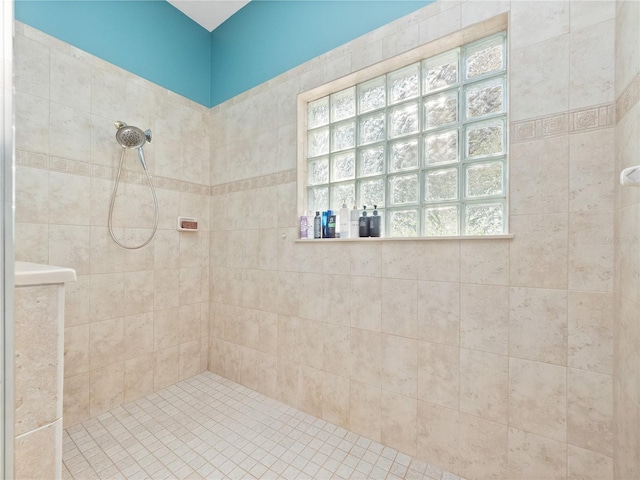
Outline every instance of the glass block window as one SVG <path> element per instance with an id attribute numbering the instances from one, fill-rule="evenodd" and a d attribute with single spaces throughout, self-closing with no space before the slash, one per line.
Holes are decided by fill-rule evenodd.
<path id="1" fill-rule="evenodd" d="M 355 204 L 361 210 L 364 204 L 370 212 L 376 204 L 383 219 L 383 235 L 388 237 L 490 235 L 506 233 L 507 151 L 507 129 L 506 36 L 503 32 L 423 60 L 318 99 L 307 104 L 307 207 L 309 212 L 339 209 L 344 202 L 351 208 Z"/>

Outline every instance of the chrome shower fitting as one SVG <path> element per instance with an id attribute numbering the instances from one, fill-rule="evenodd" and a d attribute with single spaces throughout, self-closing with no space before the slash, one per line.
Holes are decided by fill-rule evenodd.
<path id="1" fill-rule="evenodd" d="M 143 151 L 143 147 L 145 143 L 150 143 L 152 136 L 150 128 L 144 131 L 136 127 L 126 125 L 124 122 L 116 121 L 115 126 L 117 130 L 116 135 L 116 139 L 122 148 L 122 152 L 113 191 L 109 210 L 108 225 L 110 234 L 113 240 L 121 247 L 127 249 L 136 249 L 141 248 L 150 243 L 156 233 L 159 219 L 159 212 L 158 201 L 150 174 L 149 174 Z M 146 241 L 139 245 L 133 246 L 128 246 L 120 242 L 115 236 L 113 229 L 113 211 L 126 151 L 126 149 L 137 149 L 139 159 L 145 173 L 147 181 L 150 187 L 154 204 L 154 210 L 155 214 L 153 231 Z"/>
<path id="2" fill-rule="evenodd" d="M 142 149 L 145 143 L 150 143 L 152 138 L 152 133 L 150 128 L 143 132 L 139 127 L 129 126 L 125 123 L 120 121 L 116 121 L 115 126 L 117 130 L 116 135 L 116 139 L 123 148 L 131 149 L 136 148 L 138 149 L 138 155 L 142 166 L 145 171 L 147 170 L 147 165 L 144 156 L 143 149 Z"/>

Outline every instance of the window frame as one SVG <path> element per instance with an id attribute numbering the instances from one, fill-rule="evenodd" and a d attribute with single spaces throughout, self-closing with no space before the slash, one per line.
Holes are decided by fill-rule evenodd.
<path id="1" fill-rule="evenodd" d="M 423 101 L 433 94 L 455 91 L 458 96 L 458 121 L 447 126 L 449 130 L 458 129 L 458 162 L 447 164 L 426 165 L 420 155 L 418 167 L 410 172 L 418 175 L 418 201 L 409 208 L 417 209 L 422 218 L 417 222 L 420 226 L 415 237 L 383 237 L 388 239 L 399 238 L 421 239 L 458 238 L 472 236 L 464 233 L 465 212 L 458 211 L 459 229 L 456 235 L 428 236 L 425 231 L 424 213 L 430 205 L 457 205 L 460 210 L 466 205 L 500 202 L 503 209 L 503 229 L 501 233 L 478 235 L 481 239 L 509 235 L 508 151 L 509 147 L 508 43 L 507 14 L 502 14 L 418 47 L 412 50 L 298 95 L 298 212 L 306 215 L 308 202 L 307 194 L 308 186 L 307 127 L 308 123 L 307 104 L 327 96 L 331 110 L 331 96 L 350 88 L 357 89 L 368 82 L 374 82 L 380 77 L 417 64 L 421 70 L 423 60 L 428 60 L 456 49 L 460 52 L 476 43 L 480 44 L 495 35 L 504 37 L 504 70 L 479 75 L 473 79 L 473 83 L 463 82 L 464 70 L 459 71 L 459 81 L 453 88 L 449 86 L 426 93 L 420 92 L 417 97 L 394 103 L 387 101 L 383 107 L 357 114 L 348 119 L 356 124 L 355 136 L 359 135 L 359 122 L 366 115 L 383 112 L 388 129 L 388 112 L 397 105 L 405 105 L 409 102 L 417 102 L 421 123 L 423 122 Z M 467 124 L 480 124 L 497 118 L 503 121 L 503 141 L 506 145 L 502 154 L 479 158 L 469 161 L 462 153 L 465 143 L 462 136 Z M 483 116 L 479 119 L 468 120 L 465 116 L 466 106 L 464 99 L 466 86 L 503 78 L 503 91 L 504 111 L 497 114 Z M 504 193 L 496 196 L 487 196 L 476 199 L 465 198 L 463 190 L 465 183 L 466 167 L 501 161 Z M 440 170 L 450 167 L 458 170 L 458 199 L 451 202 L 428 202 L 426 198 L 425 179 L 429 171 Z M 360 196 L 358 185 L 364 178 L 358 177 L 360 145 L 357 137 L 353 149 L 355 156 L 355 177 L 346 181 L 354 183 L 356 197 Z M 389 179 L 403 172 L 391 172 L 387 164 L 383 173 L 365 177 L 373 179 L 385 179 L 384 191 L 386 200 L 389 194 Z M 400 138 L 414 138 L 421 144 L 429 132 L 447 131 L 439 126 L 429 131 L 420 126 L 417 132 Z M 379 206 L 384 213 L 385 225 L 389 225 L 388 216 L 393 212 L 402 211 L 406 206 Z M 387 133 L 381 142 L 391 146 L 393 140 Z M 337 152 L 330 152 L 326 155 L 331 169 L 331 157 Z M 330 187 L 335 184 L 330 182 L 324 185 Z M 461 56 L 459 65 L 464 64 Z M 389 159 L 389 152 L 384 155 Z M 373 210 L 373 205 L 366 208 Z M 356 103 L 358 98 L 356 89 Z"/>

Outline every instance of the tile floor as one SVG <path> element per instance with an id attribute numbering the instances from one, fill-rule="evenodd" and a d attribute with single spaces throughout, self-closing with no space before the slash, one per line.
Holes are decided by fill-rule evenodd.
<path id="1" fill-rule="evenodd" d="M 458 476 L 446 472 L 354 433 L 285 405 L 210 372 L 206 372 L 65 430 L 63 442 L 63 478 L 80 480 L 99 479 L 351 479 L 384 479 L 461 480 Z"/>

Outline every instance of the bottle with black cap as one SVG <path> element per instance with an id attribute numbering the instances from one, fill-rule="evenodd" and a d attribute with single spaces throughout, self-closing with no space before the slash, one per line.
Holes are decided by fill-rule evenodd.
<path id="1" fill-rule="evenodd" d="M 381 218 L 378 214 L 377 205 L 374 205 L 374 209 L 373 214 L 369 219 L 369 235 L 372 237 L 381 237 Z"/>
<path id="2" fill-rule="evenodd" d="M 336 216 L 331 209 L 329 212 L 327 226 L 327 238 L 335 238 L 336 234 Z"/>
<path id="3" fill-rule="evenodd" d="M 369 220 L 367 216 L 366 206 L 363 206 L 364 211 L 363 209 L 362 215 L 359 219 L 359 237 L 369 237 Z"/>
<path id="4" fill-rule="evenodd" d="M 322 226 L 320 212 L 316 210 L 316 214 L 314 218 L 314 239 L 318 239 L 322 237 Z"/>

